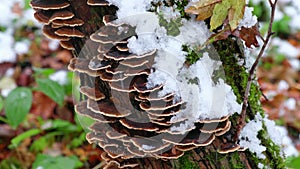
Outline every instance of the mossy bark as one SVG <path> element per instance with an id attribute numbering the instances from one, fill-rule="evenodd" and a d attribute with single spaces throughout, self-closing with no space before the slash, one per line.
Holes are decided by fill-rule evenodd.
<path id="1" fill-rule="evenodd" d="M 150 158 L 136 159 L 141 166 L 137 168 L 146 169 L 194 169 L 198 168 L 215 169 L 228 169 L 241 168 L 243 169 L 258 168 L 258 162 L 272 168 L 284 168 L 282 158 L 279 154 L 279 148 L 269 139 L 264 137 L 266 132 L 264 128 L 260 134 L 262 142 L 267 148 L 266 159 L 262 160 L 258 159 L 254 154 L 247 150 L 242 152 L 237 151 L 229 154 L 221 154 L 217 152 L 220 147 L 220 142 L 224 141 L 224 137 L 217 138 L 211 145 L 198 148 L 187 153 L 182 157 L 176 160 L 167 160 L 167 161 Z M 222 61 L 226 77 L 226 83 L 231 86 L 240 103 L 242 102 L 245 88 L 247 83 L 248 75 L 245 67 L 238 64 L 238 59 L 245 59 L 243 55 L 243 50 L 239 45 L 238 40 L 233 38 L 229 38 L 226 40 L 215 42 L 213 45 L 219 54 L 221 61 Z M 77 0 L 73 0 L 71 1 L 75 15 L 84 20 L 85 24 L 80 30 L 86 34 L 86 39 L 81 39 L 73 42 L 76 49 L 73 53 L 77 58 L 84 44 L 89 42 L 89 35 L 96 31 L 103 25 L 102 20 L 102 16 L 108 14 L 114 14 L 116 10 L 106 10 L 105 7 L 91 7 L 86 5 L 85 1 Z M 247 119 L 253 119 L 255 114 L 258 112 L 263 113 L 263 111 L 260 102 L 261 93 L 258 85 L 252 84 L 249 100 L 249 105 L 247 109 Z M 232 128 L 225 137 L 230 140 L 234 136 L 236 124 L 239 117 L 237 114 L 231 117 Z M 93 56 L 93 50 L 97 50 L 91 45 L 91 50 L 87 50 L 92 53 L 86 55 Z"/>

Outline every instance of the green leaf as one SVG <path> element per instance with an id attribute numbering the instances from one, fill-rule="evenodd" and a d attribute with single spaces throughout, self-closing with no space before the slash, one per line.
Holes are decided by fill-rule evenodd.
<path id="1" fill-rule="evenodd" d="M 37 85 L 39 86 L 35 89 L 42 92 L 53 100 L 61 106 L 62 106 L 64 100 L 65 92 L 63 86 L 62 86 L 58 83 L 52 80 L 48 79 L 36 79 Z"/>
<path id="2" fill-rule="evenodd" d="M 42 132 L 41 131 L 40 129 L 33 129 L 29 130 L 19 135 L 11 140 L 11 145 L 10 143 L 9 148 L 14 148 L 18 146 L 21 142 L 27 138 L 29 138 L 38 134 Z"/>
<path id="3" fill-rule="evenodd" d="M 35 67 L 33 68 L 34 72 L 35 77 L 36 76 L 40 75 L 46 77 L 50 77 L 48 76 L 52 74 L 55 73 L 55 70 L 51 68 L 37 68 Z"/>
<path id="4" fill-rule="evenodd" d="M 300 156 L 296 157 L 290 157 L 290 159 L 288 159 L 287 167 L 294 168 L 295 169 L 299 167 L 300 165 Z"/>
<path id="5" fill-rule="evenodd" d="M 231 2 L 231 7 L 229 11 L 228 17 L 229 21 L 229 24 L 231 28 L 231 30 L 235 30 L 238 27 L 239 23 L 243 18 L 246 4 L 245 0 L 230 0 Z"/>
<path id="6" fill-rule="evenodd" d="M 77 132 L 82 130 L 80 126 L 75 125 L 67 121 L 62 120 L 58 119 L 56 120 L 50 120 L 46 122 L 46 123 L 42 125 L 48 127 L 43 129 L 48 130 L 54 130 L 66 132 Z"/>
<path id="7" fill-rule="evenodd" d="M 31 8 L 30 3 L 31 0 L 25 0 L 25 4 L 24 8 L 26 9 L 30 9 Z"/>
<path id="8" fill-rule="evenodd" d="M 83 166 L 83 164 L 79 161 L 77 157 L 64 157 L 60 156 L 54 157 L 47 155 L 43 154 L 39 154 L 33 164 L 32 168 L 35 169 L 39 168 L 39 167 L 47 169 L 74 169 Z"/>
<path id="9" fill-rule="evenodd" d="M 0 112 L 1 112 L 4 106 L 4 101 L 2 97 L 0 97 Z"/>
<path id="10" fill-rule="evenodd" d="M 47 146 L 48 144 L 48 139 L 47 141 L 46 137 L 40 137 L 39 139 L 35 140 L 31 146 L 30 147 L 30 151 L 39 152 L 43 151 Z"/>
<path id="11" fill-rule="evenodd" d="M 224 0 L 220 3 L 216 4 L 214 10 L 213 9 L 213 14 L 211 18 L 210 25 L 210 30 L 213 30 L 217 28 L 222 25 L 228 14 L 228 10 L 229 10 L 231 3 L 230 5 L 230 0 Z"/>
<path id="12" fill-rule="evenodd" d="M 19 87 L 10 92 L 10 93 L 5 100 L 5 114 L 10 125 L 14 128 L 16 128 L 25 118 L 27 114 L 28 114 L 31 107 L 32 101 L 32 93 L 30 89 L 28 88 L 23 87 Z"/>

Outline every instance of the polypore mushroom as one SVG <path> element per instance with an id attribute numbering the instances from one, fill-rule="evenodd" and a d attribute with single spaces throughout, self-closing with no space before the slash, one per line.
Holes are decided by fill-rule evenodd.
<path id="1" fill-rule="evenodd" d="M 71 4 L 66 0 L 45 0 L 47 1 L 43 0 L 32 0 L 30 3 L 31 7 L 35 9 L 49 10 L 56 9 L 62 9 L 67 7 Z"/>
<path id="2" fill-rule="evenodd" d="M 63 27 L 55 31 L 55 35 L 56 34 L 60 36 L 72 37 L 76 37 L 83 38 L 84 36 L 84 34 L 75 28 Z"/>
<path id="3" fill-rule="evenodd" d="M 92 119 L 101 123 L 113 123 L 117 121 L 116 119 L 108 117 L 103 116 L 102 114 L 96 113 L 88 109 L 87 108 L 87 101 L 82 101 L 75 105 L 75 110 L 78 114 L 89 117 Z"/>
<path id="4" fill-rule="evenodd" d="M 54 33 L 56 30 L 57 29 L 54 29 L 50 26 L 49 25 L 45 25 L 44 27 L 43 25 L 43 30 L 42 30 L 45 36 L 51 39 L 55 39 L 63 41 L 67 41 L 71 39 L 70 38 L 66 36 L 61 36 Z"/>
<path id="5" fill-rule="evenodd" d="M 64 49 L 71 50 L 75 50 L 75 48 L 72 43 L 71 41 L 60 41 L 61 48 L 62 46 Z"/>
<path id="6" fill-rule="evenodd" d="M 94 112 L 99 113 L 105 116 L 112 117 L 116 117 L 118 118 L 125 117 L 131 114 L 131 112 L 126 109 L 122 107 L 120 107 L 116 108 L 113 102 L 109 100 L 104 100 L 96 102 L 96 101 L 89 99 L 88 100 L 87 105 L 88 109 L 89 109 Z"/>
<path id="7" fill-rule="evenodd" d="M 100 91 L 99 90 L 98 88 L 92 88 L 87 86 L 83 86 L 81 87 L 80 88 L 80 92 L 85 95 L 89 98 L 94 100 L 97 101 L 104 99 L 105 99 L 105 95 Z"/>
<path id="8" fill-rule="evenodd" d="M 70 26 L 68 27 L 82 26 L 84 23 L 84 21 L 78 18 L 76 18 L 72 17 L 74 18 L 64 20 L 62 19 L 57 19 L 52 21 L 53 26 L 54 25 L 61 26 Z"/>
<path id="9" fill-rule="evenodd" d="M 58 10 L 53 12 L 52 16 L 49 18 L 49 22 L 53 22 L 53 21 L 58 19 L 63 20 L 70 19 L 74 17 L 74 14 L 71 12 L 65 9 L 61 10 Z"/>

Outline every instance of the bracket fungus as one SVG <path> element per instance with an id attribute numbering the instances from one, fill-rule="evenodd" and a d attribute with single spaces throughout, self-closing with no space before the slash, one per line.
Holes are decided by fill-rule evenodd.
<path id="1" fill-rule="evenodd" d="M 82 38 L 86 35 L 80 31 L 80 26 L 84 25 L 84 21 L 80 18 L 78 18 L 72 10 L 70 6 L 71 2 L 67 0 L 53 0 L 49 1 L 43 0 L 32 0 L 30 3 L 31 7 L 37 11 L 34 14 L 35 19 L 44 24 L 43 32 L 48 38 L 52 39 L 56 39 L 60 41 L 60 46 L 68 50 L 75 50 L 73 42 L 75 38 Z"/>
<path id="2" fill-rule="evenodd" d="M 76 112 L 81 115 L 93 119 L 94 123 L 88 127 L 89 131 L 86 137 L 89 143 L 94 143 L 100 146 L 105 152 L 101 155 L 102 159 L 107 162 L 104 168 L 133 168 L 139 165 L 132 158 L 152 157 L 165 160 L 180 158 L 185 152 L 196 148 L 211 145 L 217 138 L 221 139 L 231 128 L 231 123 L 227 115 L 219 118 L 201 119 L 193 122 L 195 126 L 191 126 L 185 130 L 173 130 L 189 120 L 189 116 L 181 116 L 181 111 L 187 107 L 186 100 L 172 92 L 160 93 L 170 84 L 164 83 L 149 86 L 148 84 L 150 75 L 158 71 L 154 66 L 155 58 L 158 54 L 158 49 L 149 50 L 142 54 L 134 54 L 128 47 L 129 39 L 137 37 L 136 28 L 126 23 L 115 22 L 116 16 L 112 15 L 104 15 L 102 21 L 104 26 L 98 31 L 90 35 L 84 32 L 81 28 L 88 20 L 81 18 L 72 11 L 70 5 L 73 1 L 63 0 L 55 0 L 51 1 L 43 0 L 31 0 L 31 6 L 36 10 L 35 17 L 40 22 L 45 24 L 43 30 L 45 35 L 50 38 L 60 40 L 61 47 L 71 50 L 75 50 L 75 43 L 76 39 L 89 38 L 93 46 L 92 54 L 83 57 L 73 58 L 68 66 L 69 70 L 76 72 L 81 77 L 89 77 L 81 79 L 80 92 L 82 96 L 80 101 L 75 107 Z M 110 9 L 111 5 L 108 1 L 102 0 L 87 0 L 86 4 L 94 8 L 103 7 Z M 223 153 L 227 153 L 242 149 L 235 143 L 225 142 L 218 152 Z M 87 78 L 91 83 L 84 82 Z"/>

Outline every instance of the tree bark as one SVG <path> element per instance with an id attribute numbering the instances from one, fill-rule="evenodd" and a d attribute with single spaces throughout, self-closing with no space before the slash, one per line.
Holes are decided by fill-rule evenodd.
<path id="1" fill-rule="evenodd" d="M 258 163 L 262 163 L 268 165 L 272 168 L 283 168 L 282 163 L 283 163 L 282 158 L 276 155 L 278 152 L 269 144 L 271 140 L 262 138 L 265 146 L 267 146 L 266 159 L 264 160 L 260 160 L 248 150 L 244 151 L 237 151 L 226 154 L 222 154 L 218 153 L 221 143 L 228 142 L 234 142 L 233 140 L 239 115 L 235 115 L 230 118 L 232 125 L 231 130 L 226 134 L 217 138 L 213 143 L 208 146 L 200 147 L 185 153 L 185 155 L 176 160 L 161 160 L 152 158 L 132 159 L 141 165 L 135 168 L 148 169 L 188 169 L 201 168 L 205 169 L 238 168 L 249 169 L 254 168 L 258 168 Z M 74 57 L 83 57 L 82 54 L 83 47 L 88 48 L 90 50 L 85 50 L 84 57 L 90 58 L 96 54 L 97 48 L 93 42 L 89 40 L 89 36 L 103 26 L 102 17 L 105 15 L 115 15 L 117 8 L 115 7 L 94 7 L 87 5 L 85 0 L 70 0 L 72 12 L 79 18 L 81 19 L 86 23 L 79 29 L 85 34 L 85 38 L 73 38 L 72 42 L 75 48 L 73 52 Z M 231 37 L 225 40 L 215 42 L 214 46 L 219 54 L 226 74 L 226 83 L 232 87 L 239 101 L 242 102 L 243 98 L 244 90 L 246 86 L 248 76 L 244 67 L 239 65 L 237 58 L 244 59 L 243 48 L 240 47 L 238 39 Z M 247 109 L 247 119 L 253 119 L 256 113 L 262 111 L 259 101 L 261 94 L 259 86 L 252 84 L 250 96 L 250 103 Z M 85 77 L 81 79 L 81 84 L 89 84 L 94 80 L 87 77 Z M 108 84 L 101 83 L 102 88 L 108 88 Z M 110 95 L 108 91 L 105 95 Z"/>

